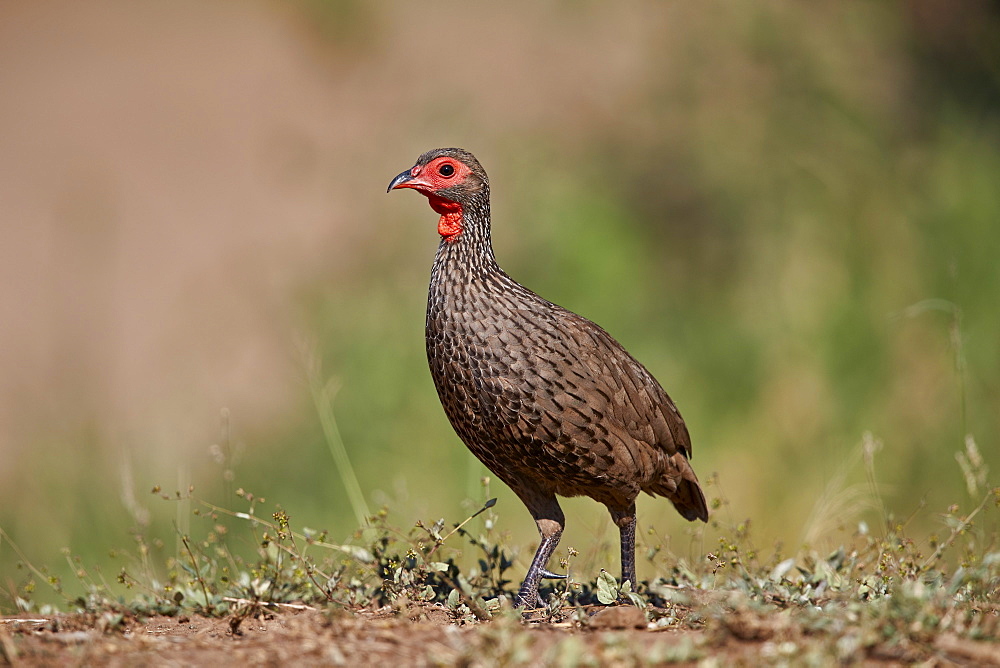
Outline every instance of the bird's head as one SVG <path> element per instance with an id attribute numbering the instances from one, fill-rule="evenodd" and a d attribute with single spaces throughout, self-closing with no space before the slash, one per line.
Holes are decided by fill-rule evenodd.
<path id="1" fill-rule="evenodd" d="M 400 188 L 412 188 L 426 196 L 433 210 L 442 215 L 437 229 L 444 238 L 452 238 L 462 231 L 463 211 L 488 196 L 488 177 L 477 160 L 470 152 L 457 148 L 442 148 L 429 151 L 420 156 L 414 166 L 396 176 L 390 183 L 387 191 Z"/>

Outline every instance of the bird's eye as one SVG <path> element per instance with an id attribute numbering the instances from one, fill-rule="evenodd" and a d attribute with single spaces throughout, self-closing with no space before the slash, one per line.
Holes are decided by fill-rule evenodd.
<path id="1" fill-rule="evenodd" d="M 455 169 L 453 165 L 449 163 L 445 163 L 439 167 L 438 171 L 442 176 L 446 177 L 450 177 L 455 173 Z"/>

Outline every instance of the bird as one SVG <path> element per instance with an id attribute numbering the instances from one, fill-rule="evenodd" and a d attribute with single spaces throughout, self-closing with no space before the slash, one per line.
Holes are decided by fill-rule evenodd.
<path id="1" fill-rule="evenodd" d="M 497 264 L 491 242 L 490 188 L 487 173 L 473 154 L 461 148 L 439 148 L 421 154 L 413 166 L 394 177 L 386 190 L 413 189 L 425 196 L 437 214 L 440 239 L 433 263 L 427 301 L 425 340 L 430 372 L 445 414 L 465 446 L 523 502 L 536 524 L 541 539 L 513 605 L 526 610 L 544 606 L 538 591 L 542 578 L 565 578 L 546 569 L 565 527 L 565 517 L 556 497 L 587 496 L 606 506 L 620 533 L 622 583 L 637 584 L 635 565 L 636 499 L 640 493 L 666 497 L 684 519 L 707 521 L 708 511 L 703 491 L 690 464 L 691 438 L 677 407 L 650 372 L 599 325 L 549 301 L 515 281 Z"/>

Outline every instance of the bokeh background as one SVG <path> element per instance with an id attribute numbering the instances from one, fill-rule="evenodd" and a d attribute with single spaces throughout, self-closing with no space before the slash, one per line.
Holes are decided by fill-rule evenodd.
<path id="1" fill-rule="evenodd" d="M 168 556 L 188 513 L 148 492 L 157 484 L 242 510 L 232 491 L 242 487 L 286 509 L 295 525 L 329 529 L 333 540 L 348 540 L 359 522 L 330 446 L 344 445 L 365 504 L 406 528 L 419 519 L 460 521 L 484 501 L 483 470 L 455 437 L 438 405 L 424 359 L 423 312 L 437 219 L 420 196 L 383 190 L 423 150 L 454 144 L 475 151 L 491 175 L 497 256 L 509 273 L 542 295 L 600 323 L 646 364 L 678 402 L 694 435 L 694 466 L 721 505 L 717 526 L 694 531 L 663 500 L 640 503 L 640 524 L 670 538 L 673 553 L 698 558 L 733 524 L 749 518 L 762 551 L 780 542 L 786 552 L 836 544 L 865 521 L 876 530 L 890 516 L 932 535 L 947 506 L 974 507 L 983 486 L 955 460 L 972 438 L 987 465 L 998 466 L 1000 420 L 1000 11 L 990 2 L 810 3 L 646 2 L 366 3 L 357 0 L 77 2 L 0 3 L 0 526 L 31 562 L 65 574 L 62 548 L 110 571 L 108 550 L 129 545 L 135 532 L 161 539 Z M 602 507 L 585 499 L 566 502 L 569 546 L 616 541 Z M 501 528 L 530 555 L 535 527 L 514 496 L 494 482 Z M 9 540 L 0 540 L 0 605 L 7 606 L 27 576 Z M 618 570 L 613 548 L 599 565 Z M 654 576 L 655 564 L 641 563 L 640 577 Z"/>

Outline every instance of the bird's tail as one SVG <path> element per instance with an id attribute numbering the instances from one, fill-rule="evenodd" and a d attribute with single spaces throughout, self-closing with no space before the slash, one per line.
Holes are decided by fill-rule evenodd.
<path id="1" fill-rule="evenodd" d="M 685 456 L 681 453 L 677 453 L 669 459 L 669 466 L 659 481 L 647 491 L 667 497 L 673 504 L 677 511 L 686 519 L 690 521 L 698 520 L 707 521 L 708 517 L 708 510 L 705 497 L 695 473 Z"/>

